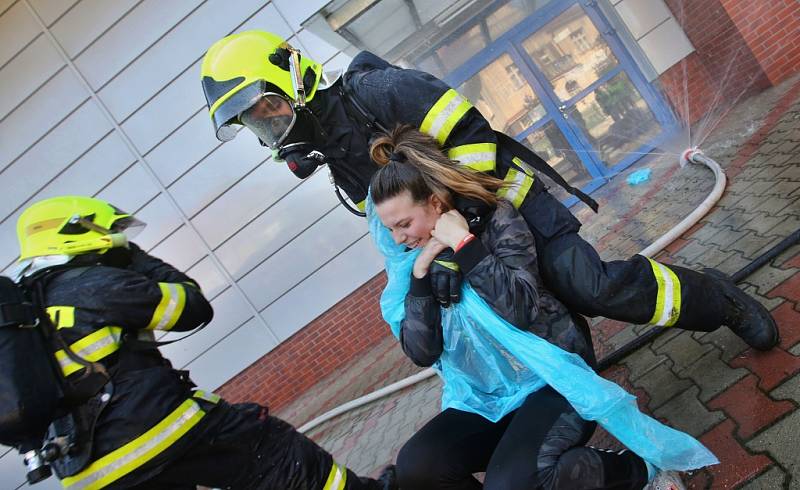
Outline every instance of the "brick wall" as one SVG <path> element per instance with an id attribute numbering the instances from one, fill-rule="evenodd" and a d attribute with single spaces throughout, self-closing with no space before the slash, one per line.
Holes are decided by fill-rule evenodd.
<path id="1" fill-rule="evenodd" d="M 254 363 L 219 389 L 216 392 L 231 402 L 252 401 L 268 405 L 273 411 L 279 410 L 306 390 L 338 368 L 347 364 L 369 347 L 390 334 L 389 328 L 381 317 L 379 303 L 380 294 L 386 283 L 386 275 L 382 272 L 288 339 Z"/>
<path id="2" fill-rule="evenodd" d="M 757 2 L 745 0 L 665 0 L 668 6 L 695 48 L 695 52 L 679 63 L 670 68 L 659 77 L 659 81 L 676 111 L 683 119 L 694 123 L 711 111 L 720 111 L 741 98 L 764 89 L 772 84 L 763 67 L 726 7 L 733 4 L 749 5 L 775 2 L 771 0 L 761 0 Z M 745 10 L 740 17 L 750 19 L 753 15 Z"/>
<path id="3" fill-rule="evenodd" d="M 800 3 L 796 0 L 721 0 L 721 3 L 771 82 L 777 84 L 800 71 Z"/>

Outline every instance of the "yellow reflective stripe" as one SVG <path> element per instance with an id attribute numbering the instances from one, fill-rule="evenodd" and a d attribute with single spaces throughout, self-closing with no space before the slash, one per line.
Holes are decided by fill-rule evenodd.
<path id="1" fill-rule="evenodd" d="M 363 212 L 365 211 L 366 205 L 366 199 L 355 204 L 358 209 Z"/>
<path id="2" fill-rule="evenodd" d="M 457 123 L 472 106 L 468 100 L 453 89 L 449 89 L 433 106 L 426 115 L 420 127 L 420 131 L 429 135 L 436 139 L 440 145 L 444 145 L 452 130 Z"/>
<path id="3" fill-rule="evenodd" d="M 162 283 L 158 283 L 163 297 L 157 306 L 153 315 L 147 327 L 148 329 L 169 330 L 173 327 L 180 317 L 183 311 L 185 305 L 186 297 L 185 287 L 181 284 L 175 283 Z"/>
<path id="4" fill-rule="evenodd" d="M 323 490 L 342 490 L 345 488 L 346 480 L 346 468 L 345 468 L 334 461 L 328 478 L 324 487 L 323 486 Z"/>
<path id="5" fill-rule="evenodd" d="M 217 395 L 212 392 L 207 392 L 203 390 L 197 390 L 192 393 L 193 398 L 201 399 L 215 404 L 219 402 L 221 398 Z"/>
<path id="6" fill-rule="evenodd" d="M 681 289 L 680 282 L 676 274 L 667 267 L 649 258 L 647 258 L 651 265 L 658 288 L 655 310 L 652 319 L 647 323 L 659 326 L 664 326 L 668 327 L 674 325 L 680 316 L 681 302 Z"/>
<path id="7" fill-rule="evenodd" d="M 96 362 L 119 350 L 122 331 L 121 327 L 111 327 L 104 327 L 90 334 L 71 344 L 70 348 L 75 354 L 84 359 L 91 362 Z M 64 350 L 58 350 L 55 354 L 56 358 L 60 365 L 65 376 L 68 376 L 82 369 L 84 366 L 70 359 Z"/>
<path id="8" fill-rule="evenodd" d="M 517 170 L 511 167 L 507 173 L 504 180 L 509 184 L 497 191 L 497 196 L 511 202 L 515 208 L 519 208 L 532 186 L 534 181 L 533 177 Z"/>
<path id="9" fill-rule="evenodd" d="M 64 488 L 90 490 L 103 488 L 143 465 L 165 450 L 186 433 L 201 420 L 205 413 L 193 399 L 188 399 L 156 425 L 137 438 L 97 460 L 81 472 L 73 476 L 65 478 L 61 481 Z"/>
<path id="10" fill-rule="evenodd" d="M 435 260 L 433 261 L 442 266 L 452 270 L 455 271 L 460 271 L 460 267 L 459 266 L 456 262 L 441 260 Z"/>
<path id="11" fill-rule="evenodd" d="M 492 143 L 479 143 L 477 144 L 472 144 L 456 146 L 448 150 L 448 158 L 457 161 L 463 166 L 472 170 L 482 172 L 494 171 L 496 167 L 496 144 Z"/>
<path id="12" fill-rule="evenodd" d="M 46 312 L 57 329 L 66 328 L 74 327 L 74 306 L 51 306 L 46 308 Z"/>

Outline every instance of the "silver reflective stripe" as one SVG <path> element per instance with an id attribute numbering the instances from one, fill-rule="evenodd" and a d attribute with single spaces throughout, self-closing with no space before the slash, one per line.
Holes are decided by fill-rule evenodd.
<path id="1" fill-rule="evenodd" d="M 167 304 L 158 323 L 154 328 L 159 330 L 164 329 L 170 322 L 177 308 L 179 301 L 179 296 L 178 285 L 173 283 L 164 283 L 169 293 L 169 299 Z"/>

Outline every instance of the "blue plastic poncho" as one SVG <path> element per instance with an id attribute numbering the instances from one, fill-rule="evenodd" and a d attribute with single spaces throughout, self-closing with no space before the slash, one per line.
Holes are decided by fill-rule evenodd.
<path id="1" fill-rule="evenodd" d="M 520 330 L 498 316 L 465 281 L 460 303 L 442 309 L 444 351 L 434 366 L 443 381 L 442 409 L 453 408 L 477 414 L 495 422 L 520 406 L 528 395 L 547 384 L 564 396 L 584 419 L 596 421 L 626 446 L 651 464 L 663 470 L 685 471 L 719 463 L 718 459 L 698 441 L 689 435 L 666 426 L 638 410 L 635 397 L 614 383 L 601 377 L 577 355 L 564 350 L 530 332 Z M 369 198 L 367 208 L 370 232 L 384 258 L 388 281 L 381 298 L 382 312 L 394 335 L 399 338 L 400 325 L 405 315 L 404 300 L 410 286 L 411 271 L 419 250 L 406 251 L 404 246 L 395 244 L 388 229 L 382 225 Z"/>

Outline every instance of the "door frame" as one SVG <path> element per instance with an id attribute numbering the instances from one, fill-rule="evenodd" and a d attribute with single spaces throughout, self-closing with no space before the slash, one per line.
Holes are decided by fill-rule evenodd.
<path id="1" fill-rule="evenodd" d="M 584 192 L 591 192 L 606 183 L 609 178 L 631 165 L 673 134 L 677 121 L 662 94 L 647 81 L 614 29 L 603 13 L 595 0 L 553 0 L 533 13 L 444 77 L 444 81 L 453 87 L 457 87 L 503 54 L 509 54 L 547 112 L 541 119 L 518 134 L 511 136 L 520 141 L 552 120 L 570 145 L 577 150 L 577 155 L 591 177 L 590 182 L 581 187 Z M 523 49 L 520 43 L 577 3 L 593 23 L 602 37 L 618 60 L 618 66 L 566 101 L 560 102 L 550 86 L 549 81 Z M 573 105 L 601 85 L 623 71 L 648 105 L 656 121 L 662 129 L 659 135 L 638 148 L 612 167 L 607 167 L 599 158 L 581 129 L 563 116 L 557 105 Z M 564 204 L 571 205 L 578 200 L 571 196 Z M 472 28 L 474 24 L 467 24 L 454 33 Z M 507 2 L 500 0 L 494 3 L 498 7 Z M 591 151 L 579 151 L 586 148 Z"/>

